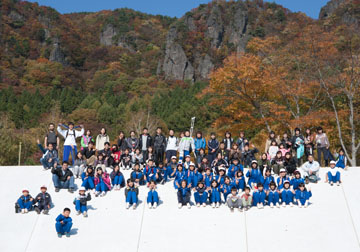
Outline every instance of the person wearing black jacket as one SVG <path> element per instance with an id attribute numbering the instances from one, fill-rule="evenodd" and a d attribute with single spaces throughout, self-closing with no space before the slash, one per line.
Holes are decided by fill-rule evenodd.
<path id="1" fill-rule="evenodd" d="M 52 171 L 52 179 L 54 184 L 55 190 L 55 192 L 59 192 L 60 189 L 68 189 L 69 192 L 72 193 L 74 192 L 74 177 L 72 171 L 68 169 L 68 162 L 64 161 L 61 168 L 52 168 L 51 173 Z"/>
<path id="2" fill-rule="evenodd" d="M 288 174 L 291 175 L 294 173 L 297 167 L 296 161 L 292 155 L 291 152 L 287 152 L 285 155 L 284 164 L 285 169 L 286 169 Z"/>
<path id="3" fill-rule="evenodd" d="M 141 151 L 143 155 L 143 157 L 146 156 L 148 147 L 152 145 L 152 138 L 148 133 L 148 129 L 146 128 L 143 129 L 143 133 L 139 138 L 139 148 Z"/>
<path id="4" fill-rule="evenodd" d="M 87 165 L 89 165 L 93 166 L 96 159 L 96 152 L 94 148 L 94 144 L 91 140 L 88 144 L 88 147 L 85 147 L 81 152 L 84 157 L 85 157 Z"/>
<path id="5" fill-rule="evenodd" d="M 155 152 L 155 161 L 156 165 L 163 162 L 163 160 L 166 144 L 166 139 L 164 135 L 162 133 L 162 128 L 160 127 L 159 126 L 156 130 L 156 134 L 153 139 L 153 144 Z"/>
<path id="6" fill-rule="evenodd" d="M 122 152 L 126 149 L 128 148 L 124 132 L 122 130 L 119 134 L 118 140 L 117 143 L 119 150 Z"/>
<path id="7" fill-rule="evenodd" d="M 135 149 L 138 148 L 139 144 L 139 139 L 137 138 L 136 137 L 135 131 L 131 131 L 130 134 L 130 138 L 129 136 L 126 140 L 127 144 L 127 148 L 131 150 L 131 152 L 135 152 Z"/>
<path id="8" fill-rule="evenodd" d="M 252 144 L 252 149 L 249 148 L 249 143 L 247 143 L 244 145 L 244 149 L 242 153 L 242 157 L 244 165 L 244 168 L 248 168 L 253 160 L 257 160 L 255 158 L 255 154 L 258 153 L 258 149 Z"/>
<path id="9" fill-rule="evenodd" d="M 35 210 L 39 215 L 43 210 L 43 214 L 48 214 L 50 207 L 51 209 L 51 204 L 52 202 L 50 194 L 47 192 L 47 188 L 45 185 L 40 188 L 41 192 L 35 197 L 36 207 L 35 205 Z"/>

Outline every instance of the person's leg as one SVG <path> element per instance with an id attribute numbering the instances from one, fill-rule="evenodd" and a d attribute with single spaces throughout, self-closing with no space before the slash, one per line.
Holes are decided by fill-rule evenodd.
<path id="1" fill-rule="evenodd" d="M 87 206 L 85 205 L 81 205 L 80 208 L 81 213 L 87 212 Z"/>
<path id="2" fill-rule="evenodd" d="M 230 198 L 226 200 L 226 202 L 229 208 L 234 208 L 234 205 L 231 199 Z"/>
<path id="3" fill-rule="evenodd" d="M 74 148 L 71 148 L 71 152 L 72 164 L 74 164 L 77 152 L 77 148 L 75 144 Z"/>
<path id="4" fill-rule="evenodd" d="M 147 197 L 147 203 L 151 203 L 152 205 L 153 201 L 153 198 L 152 191 L 149 191 Z"/>
<path id="5" fill-rule="evenodd" d="M 336 172 L 335 178 L 335 182 L 340 182 L 340 172 Z"/>
<path id="6" fill-rule="evenodd" d="M 43 166 L 44 169 L 47 169 L 48 167 L 48 162 L 44 159 L 46 158 L 40 158 L 40 162 Z"/>
<path id="7" fill-rule="evenodd" d="M 20 208 L 21 209 L 25 209 L 25 205 L 23 201 L 20 199 L 19 198 L 17 202 Z"/>
<path id="8" fill-rule="evenodd" d="M 69 187 L 70 189 L 74 189 L 75 185 L 74 180 L 74 176 L 71 176 L 69 180 L 68 179 L 69 183 Z"/>
<path id="9" fill-rule="evenodd" d="M 270 205 L 272 202 L 274 205 L 274 195 L 271 191 L 268 196 L 268 204 Z"/>
<path id="10" fill-rule="evenodd" d="M 324 148 L 323 157 L 324 155 L 325 166 L 328 167 L 329 165 L 329 157 L 330 151 L 326 148 Z"/>
<path id="11" fill-rule="evenodd" d="M 259 202 L 260 204 L 260 199 L 259 195 L 260 197 L 259 193 L 254 193 L 253 196 L 254 200 L 253 201 L 253 205 L 256 206 Z"/>
<path id="12" fill-rule="evenodd" d="M 107 186 L 104 181 L 101 181 L 100 186 L 102 192 L 106 192 L 107 190 Z"/>
<path id="13" fill-rule="evenodd" d="M 101 190 L 101 183 L 98 183 L 96 186 L 95 190 L 98 192 L 102 191 Z"/>
<path id="14" fill-rule="evenodd" d="M 76 200 L 75 203 L 75 209 L 76 211 L 80 211 L 81 209 L 81 207 L 80 200 Z"/>
<path id="15" fill-rule="evenodd" d="M 178 199 L 178 203 L 181 203 L 183 206 L 183 198 L 180 190 L 179 192 L 178 190 L 177 195 Z"/>
<path id="16" fill-rule="evenodd" d="M 60 184 L 59 177 L 55 174 L 53 174 L 52 177 L 53 183 L 55 188 L 60 188 Z"/>
<path id="17" fill-rule="evenodd" d="M 72 222 L 69 222 L 64 225 L 63 226 L 63 231 L 66 233 L 70 233 L 71 228 L 72 226 Z"/>
<path id="18" fill-rule="evenodd" d="M 201 204 L 201 199 L 199 198 L 201 198 L 198 192 L 195 192 L 194 195 L 194 199 L 196 204 Z"/>
<path id="19" fill-rule="evenodd" d="M 132 200 L 133 204 L 137 204 L 138 201 L 137 196 L 135 192 L 131 192 L 131 202 Z"/>
<path id="20" fill-rule="evenodd" d="M 153 195 L 153 203 L 159 204 L 159 197 L 157 191 L 154 191 L 152 197 Z"/>
<path id="21" fill-rule="evenodd" d="M 203 204 L 207 202 L 208 197 L 208 193 L 206 192 L 204 192 L 200 199 L 200 203 Z"/>
<path id="22" fill-rule="evenodd" d="M 317 148 L 317 151 L 318 161 L 321 167 L 321 155 L 323 148 Z"/>
<path id="23" fill-rule="evenodd" d="M 69 158 L 69 157 L 72 147 L 67 145 L 64 145 L 63 156 L 63 162 L 65 161 L 67 162 Z"/>
<path id="24" fill-rule="evenodd" d="M 60 222 L 56 222 L 55 226 L 56 228 L 56 232 L 62 234 L 64 234 L 64 230 L 62 224 Z"/>
<path id="25" fill-rule="evenodd" d="M 131 199 L 131 192 L 130 190 L 126 196 L 126 203 L 132 204 Z"/>
<path id="26" fill-rule="evenodd" d="M 279 203 L 279 200 L 280 196 L 278 192 L 275 192 L 274 195 L 273 199 L 273 203 L 275 204 Z"/>

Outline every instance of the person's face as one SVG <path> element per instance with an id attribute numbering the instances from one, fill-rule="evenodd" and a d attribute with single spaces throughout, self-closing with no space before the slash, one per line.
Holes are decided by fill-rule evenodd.
<path id="1" fill-rule="evenodd" d="M 313 162 L 314 159 L 313 156 L 309 156 L 308 159 L 309 162 Z"/>
<path id="2" fill-rule="evenodd" d="M 271 173 L 270 171 L 266 171 L 265 175 L 268 177 L 272 174 Z"/>
<path id="3" fill-rule="evenodd" d="M 285 189 L 287 189 L 291 186 L 290 185 L 289 183 L 285 183 L 284 186 Z"/>
<path id="4" fill-rule="evenodd" d="M 80 151 L 77 156 L 80 160 L 82 157 L 82 155 Z"/>
<path id="5" fill-rule="evenodd" d="M 236 190 L 232 190 L 231 193 L 234 197 L 236 194 Z"/>
<path id="6" fill-rule="evenodd" d="M 271 190 L 274 190 L 276 188 L 274 187 L 276 186 L 272 185 L 270 186 Z"/>
<path id="7" fill-rule="evenodd" d="M 335 166 L 335 164 L 330 164 L 330 168 L 334 168 Z"/>
<path id="8" fill-rule="evenodd" d="M 283 138 L 287 138 L 288 137 L 287 133 L 284 133 L 283 136 Z"/>
<path id="9" fill-rule="evenodd" d="M 151 189 L 154 189 L 155 187 L 155 185 L 153 181 L 150 185 Z"/>
<path id="10" fill-rule="evenodd" d="M 322 130 L 318 130 L 318 134 L 322 134 L 323 131 Z"/>
<path id="11" fill-rule="evenodd" d="M 277 153 L 276 157 L 277 155 L 277 158 L 281 158 L 282 154 L 281 156 L 281 153 Z"/>
<path id="12" fill-rule="evenodd" d="M 267 159 L 267 155 L 265 154 L 263 154 L 262 157 L 263 160 L 266 160 Z"/>
<path id="13" fill-rule="evenodd" d="M 216 136 L 215 135 L 211 135 L 211 139 L 215 139 Z"/>
<path id="14" fill-rule="evenodd" d="M 224 149 L 225 148 L 225 144 L 223 143 L 221 143 L 220 146 L 221 149 Z"/>
<path id="15" fill-rule="evenodd" d="M 98 159 L 99 157 L 99 160 L 101 160 L 103 159 L 103 155 L 99 155 Z"/>
<path id="16" fill-rule="evenodd" d="M 306 129 L 306 133 L 309 134 L 310 134 L 310 129 Z"/>
<path id="17" fill-rule="evenodd" d="M 189 137 L 190 135 L 189 131 L 186 131 L 185 134 L 186 137 Z"/>
<path id="18" fill-rule="evenodd" d="M 132 187 L 134 183 L 132 182 L 134 181 L 130 181 L 129 184 L 130 187 Z"/>
<path id="19" fill-rule="evenodd" d="M 243 138 L 244 137 L 244 133 L 242 132 L 240 132 L 240 138 Z"/>
<path id="20" fill-rule="evenodd" d="M 153 161 L 150 161 L 148 162 L 149 166 L 153 166 Z"/>
<path id="21" fill-rule="evenodd" d="M 90 150 L 91 149 L 93 148 L 93 145 L 91 141 L 88 145 Z"/>
<path id="22" fill-rule="evenodd" d="M 47 191 L 46 188 L 41 188 L 41 192 L 44 193 Z"/>
<path id="23" fill-rule="evenodd" d="M 135 137 L 135 133 L 133 132 L 130 133 L 131 138 L 134 138 Z"/>
<path id="24" fill-rule="evenodd" d="M 286 173 L 287 172 L 280 172 L 280 177 L 285 177 Z"/>
<path id="25" fill-rule="evenodd" d="M 49 129 L 50 131 L 54 131 L 54 127 L 55 129 L 54 125 L 50 124 L 52 125 L 49 125 Z"/>
<path id="26" fill-rule="evenodd" d="M 236 165 L 238 164 L 238 160 L 234 160 L 233 162 L 235 166 Z"/>
<path id="27" fill-rule="evenodd" d="M 91 132 L 88 130 L 86 134 L 88 135 L 86 136 L 90 136 Z"/>
<path id="28" fill-rule="evenodd" d="M 288 154 L 287 153 L 285 157 L 288 159 L 290 159 L 291 156 Z"/>
<path id="29" fill-rule="evenodd" d="M 249 146 L 247 144 L 244 148 L 245 151 L 248 151 L 249 150 Z"/>
<path id="30" fill-rule="evenodd" d="M 210 169 L 207 169 L 206 172 L 207 175 L 210 175 L 211 173 Z"/>
<path id="31" fill-rule="evenodd" d="M 195 168 L 195 167 L 191 165 L 189 168 L 192 172 Z"/>
<path id="32" fill-rule="evenodd" d="M 48 147 L 50 151 L 51 150 L 53 149 L 53 145 L 51 144 L 50 143 Z"/>
<path id="33" fill-rule="evenodd" d="M 270 138 L 274 138 L 275 136 L 276 135 L 272 133 L 271 135 L 270 133 Z"/>
<path id="34" fill-rule="evenodd" d="M 191 158 L 189 157 L 187 157 L 185 158 L 186 162 L 190 162 Z"/>
<path id="35" fill-rule="evenodd" d="M 224 176 L 225 173 L 224 170 L 220 170 L 219 173 L 220 175 Z"/>
<path id="36" fill-rule="evenodd" d="M 230 182 L 230 180 L 226 178 L 225 181 L 226 184 L 229 184 Z"/>
<path id="37" fill-rule="evenodd" d="M 259 191 L 263 191 L 263 187 L 261 186 L 259 187 L 258 188 Z"/>
<path id="38" fill-rule="evenodd" d="M 139 166 L 137 165 L 133 168 L 137 171 L 139 168 Z"/>
<path id="39" fill-rule="evenodd" d="M 174 136 L 174 131 L 172 130 L 170 130 L 169 133 L 170 136 Z"/>
<path id="40" fill-rule="evenodd" d="M 218 184 L 214 181 L 214 183 L 213 181 L 211 185 L 213 186 L 211 187 L 216 187 L 217 185 Z"/>
<path id="41" fill-rule="evenodd" d="M 255 169 L 257 165 L 255 164 L 257 163 L 252 163 L 251 167 L 254 169 Z"/>
<path id="42" fill-rule="evenodd" d="M 70 213 L 69 211 L 64 211 L 63 214 L 65 217 L 69 217 Z"/>
<path id="43" fill-rule="evenodd" d="M 104 128 L 102 128 L 100 132 L 101 134 L 105 134 L 105 132 L 106 132 Z"/>
<path id="44" fill-rule="evenodd" d="M 181 185 L 184 189 L 186 186 L 186 182 L 184 181 L 182 181 Z"/>
<path id="45" fill-rule="evenodd" d="M 119 166 L 116 166 L 114 169 L 116 172 L 119 171 Z"/>
<path id="46" fill-rule="evenodd" d="M 249 189 L 245 189 L 245 193 L 248 194 L 250 193 L 250 190 Z"/>
<path id="47" fill-rule="evenodd" d="M 24 196 L 28 196 L 30 194 L 26 191 L 24 191 L 23 194 Z"/>
<path id="48" fill-rule="evenodd" d="M 99 175 L 103 174 L 102 173 L 102 170 L 98 170 L 97 173 Z"/>
<path id="49" fill-rule="evenodd" d="M 204 186 L 205 185 L 201 183 L 198 185 L 199 188 L 203 188 Z"/>
<path id="50" fill-rule="evenodd" d="M 197 138 L 201 138 L 201 134 L 199 133 L 197 133 Z"/>
<path id="51" fill-rule="evenodd" d="M 182 171 L 183 167 L 182 166 L 178 166 L 177 169 L 180 171 Z"/>
<path id="52" fill-rule="evenodd" d="M 299 186 L 299 189 L 302 191 L 304 191 L 305 187 L 303 186 Z"/>
<path id="53" fill-rule="evenodd" d="M 122 133 L 120 133 L 119 136 L 120 138 L 124 138 L 124 134 Z"/>
<path id="54" fill-rule="evenodd" d="M 301 134 L 299 133 L 301 132 L 297 130 L 295 133 L 297 135 Z"/>
<path id="55" fill-rule="evenodd" d="M 85 193 L 86 192 L 82 190 L 78 192 L 80 193 L 78 194 L 84 195 Z"/>
<path id="56" fill-rule="evenodd" d="M 67 170 L 68 168 L 68 164 L 64 163 L 62 166 L 63 171 L 64 170 Z"/>
<path id="57" fill-rule="evenodd" d="M 162 130 L 159 128 L 156 130 L 157 134 L 161 134 Z"/>
<path id="58" fill-rule="evenodd" d="M 296 173 L 295 176 L 295 178 L 299 179 L 300 178 L 300 174 L 298 173 Z"/>
<path id="59" fill-rule="evenodd" d="M 136 154 L 138 154 L 140 153 L 140 150 L 136 149 L 135 153 L 136 151 Z"/>
<path id="60" fill-rule="evenodd" d="M 340 155 L 344 155 L 344 152 L 342 151 L 339 152 Z"/>
<path id="61" fill-rule="evenodd" d="M 202 148 L 200 151 L 201 154 L 204 154 L 204 150 Z"/>
<path id="62" fill-rule="evenodd" d="M 225 137 L 228 138 L 230 138 L 230 134 L 228 133 L 226 133 Z"/>
<path id="63" fill-rule="evenodd" d="M 74 126 L 71 124 L 69 126 L 70 131 L 71 130 L 72 130 Z"/>
<path id="64" fill-rule="evenodd" d="M 148 132 L 147 128 L 146 130 L 145 128 L 143 131 L 143 134 L 147 134 Z"/>
<path id="65" fill-rule="evenodd" d="M 130 151 L 126 149 L 125 152 L 125 154 L 128 154 L 129 152 Z"/>

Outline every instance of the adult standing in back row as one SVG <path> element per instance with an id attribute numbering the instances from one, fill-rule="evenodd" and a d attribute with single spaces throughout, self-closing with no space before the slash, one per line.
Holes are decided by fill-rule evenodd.
<path id="1" fill-rule="evenodd" d="M 71 152 L 72 158 L 72 163 L 74 163 L 76 157 L 77 149 L 76 138 L 81 137 L 84 133 L 84 126 L 80 124 L 81 130 L 79 131 L 74 129 L 74 123 L 70 122 L 69 121 L 68 126 L 66 126 L 60 123 L 58 124 L 57 131 L 63 136 L 65 140 L 64 145 L 63 158 L 63 162 L 68 162 L 69 156 Z M 64 127 L 68 129 L 64 130 L 60 127 Z"/>
<path id="2" fill-rule="evenodd" d="M 60 141 L 59 137 L 55 131 L 55 127 L 54 123 L 50 123 L 48 128 L 49 130 L 45 137 L 44 146 L 46 148 L 50 147 L 49 146 L 49 144 L 52 144 L 53 149 L 58 151 Z"/>
<path id="3" fill-rule="evenodd" d="M 323 128 L 322 127 L 318 127 L 317 129 L 317 133 L 315 138 L 315 142 L 317 150 L 318 160 L 318 162 L 321 166 L 321 154 L 323 154 L 324 162 L 325 160 L 325 164 L 326 168 L 328 166 L 329 154 L 329 148 L 330 146 L 328 138 L 326 134 L 326 133 L 323 132 Z"/>
<path id="4" fill-rule="evenodd" d="M 143 134 L 140 135 L 139 140 L 139 149 L 141 150 L 143 157 L 147 156 L 147 152 L 148 148 L 152 145 L 152 138 L 149 134 L 148 132 L 148 128 L 144 127 L 146 128 L 143 128 Z"/>
<path id="5" fill-rule="evenodd" d="M 99 135 L 97 136 L 96 141 L 96 150 L 98 151 L 102 151 L 104 149 L 105 145 L 106 142 L 110 142 L 109 137 L 106 133 L 106 129 L 104 128 L 102 128 Z"/>
<path id="6" fill-rule="evenodd" d="M 161 161 L 162 164 L 166 145 L 166 139 L 164 135 L 162 133 L 162 128 L 160 127 L 159 126 L 156 130 L 156 134 L 153 138 L 153 144 L 155 152 L 155 160 L 157 166 Z"/>

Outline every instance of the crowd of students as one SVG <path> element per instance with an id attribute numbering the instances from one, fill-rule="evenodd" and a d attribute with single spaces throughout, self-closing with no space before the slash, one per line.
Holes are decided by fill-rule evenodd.
<path id="1" fill-rule="evenodd" d="M 267 205 L 271 207 L 290 206 L 296 205 L 307 208 L 312 192 L 306 185 L 311 182 L 317 183 L 319 179 L 319 170 L 323 159 L 325 166 L 331 165 L 324 181 L 332 185 L 341 183 L 340 172 L 346 168 L 346 158 L 343 151 L 339 151 L 336 160 L 329 150 L 329 140 L 321 127 L 317 128 L 317 133 L 313 134 L 307 128 L 303 137 L 300 129 L 296 128 L 292 137 L 285 133 L 282 138 L 271 132 L 266 142 L 264 151 L 257 161 L 256 156 L 259 151 L 245 136 L 243 131 L 237 140 L 233 139 L 230 132 L 226 132 L 224 138 L 219 142 L 215 133 L 211 133 L 210 138 L 207 142 L 199 130 L 193 139 L 188 130 L 175 137 L 175 131 L 170 129 L 167 138 L 162 132 L 161 127 L 157 128 L 155 136 L 150 136 L 146 127 L 138 138 L 133 130 L 126 139 L 124 132 L 120 132 L 118 139 L 112 145 L 104 127 L 94 141 L 90 130 L 85 131 L 83 126 L 74 127 L 73 122 L 67 125 L 59 124 L 56 133 L 54 124 L 49 124 L 49 131 L 45 137 L 44 147 L 38 139 L 38 145 L 43 154 L 40 161 L 45 170 L 51 170 L 55 192 L 65 188 L 72 194 L 75 190 L 75 179 L 81 179 L 81 186 L 73 203 L 77 213 L 87 217 L 87 203 L 91 198 L 91 194 L 102 197 L 109 191 L 124 188 L 126 208 L 137 209 L 139 188 L 143 186 L 148 188 L 147 203 L 149 208 L 156 208 L 159 204 L 159 196 L 156 185 L 173 181 L 173 186 L 177 193 L 178 207 L 191 207 L 192 196 L 197 207 L 209 205 L 213 208 L 217 208 L 224 203 L 232 210 L 246 211 L 253 206 L 260 209 Z M 32 198 L 27 189 L 23 189 L 23 194 L 16 203 L 16 212 L 26 213 L 33 209 L 38 213 L 48 214 L 51 204 L 51 199 L 46 187 L 42 186 L 36 198 Z M 56 219 L 56 229 L 59 236 L 68 235 L 71 227 L 70 209 L 65 208 L 63 213 Z M 61 135 L 64 139 L 64 145 L 62 162 L 60 162 L 58 153 L 60 140 Z M 132 170 L 127 180 L 121 170 Z M 76 138 L 81 138 L 81 146 L 78 152 Z M 314 149 L 317 149 L 318 161 L 314 160 Z M 69 162 L 70 154 L 72 158 L 71 168 Z"/>

